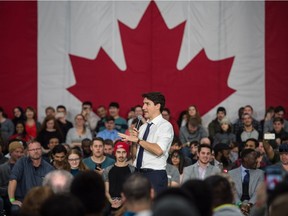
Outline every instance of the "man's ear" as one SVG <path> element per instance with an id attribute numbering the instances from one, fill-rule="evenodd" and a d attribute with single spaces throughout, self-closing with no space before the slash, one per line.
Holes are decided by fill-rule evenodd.
<path id="1" fill-rule="evenodd" d="M 126 200 L 126 198 L 123 192 L 121 192 L 121 197 L 123 204 Z"/>

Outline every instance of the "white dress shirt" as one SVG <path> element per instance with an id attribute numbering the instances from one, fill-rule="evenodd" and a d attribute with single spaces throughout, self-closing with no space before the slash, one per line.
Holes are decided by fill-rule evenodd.
<path id="1" fill-rule="evenodd" d="M 146 141 L 150 143 L 155 143 L 159 145 L 163 152 L 164 153 L 160 156 L 156 156 L 155 154 L 151 153 L 144 149 L 143 156 L 143 160 L 141 168 L 147 168 L 157 170 L 165 170 L 168 156 L 168 152 L 172 142 L 173 141 L 174 133 L 172 125 L 168 121 L 163 118 L 161 114 L 155 118 L 151 121 L 149 121 L 140 127 L 139 132 L 139 139 L 142 139 L 148 123 L 153 123 L 150 128 L 150 130 L 147 138 Z M 136 166 L 136 164 L 137 158 L 134 162 L 134 166 Z M 137 150 L 137 156 L 138 156 L 139 147 Z"/>

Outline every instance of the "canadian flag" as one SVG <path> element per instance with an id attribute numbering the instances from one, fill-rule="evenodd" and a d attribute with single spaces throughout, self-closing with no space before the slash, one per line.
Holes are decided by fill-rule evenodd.
<path id="1" fill-rule="evenodd" d="M 238 108 L 248 104 L 253 106 L 258 119 L 263 118 L 266 107 L 270 105 L 282 105 L 287 108 L 288 54 L 288 2 L 236 1 L 122 1 L 60 1 L 4 2 L 0 1 L 0 58 L 0 104 L 9 114 L 13 107 L 19 105 L 24 107 L 30 105 L 37 107 L 40 118 L 44 116 L 44 107 L 62 104 L 67 107 L 72 117 L 80 111 L 82 101 L 91 100 L 95 107 L 102 104 L 107 106 L 111 101 L 118 101 L 123 115 L 133 106 L 142 103 L 141 93 L 151 91 L 160 91 L 164 93 L 169 107 L 175 117 L 190 105 L 195 104 L 206 121 L 215 117 L 216 107 L 225 106 L 231 119 L 236 118 Z"/>

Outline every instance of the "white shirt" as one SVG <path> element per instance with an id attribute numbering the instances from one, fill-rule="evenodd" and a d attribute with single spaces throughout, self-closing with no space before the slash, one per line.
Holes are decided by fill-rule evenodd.
<path id="1" fill-rule="evenodd" d="M 146 141 L 150 143 L 155 143 L 159 145 L 163 152 L 164 153 L 160 156 L 155 156 L 157 155 L 151 153 L 144 149 L 143 156 L 142 168 L 146 168 L 158 170 L 165 170 L 166 168 L 166 163 L 168 156 L 168 152 L 172 142 L 173 141 L 174 133 L 172 125 L 168 121 L 163 118 L 161 114 L 149 122 L 149 121 L 140 127 L 139 132 L 139 139 L 143 139 L 142 138 L 144 134 L 148 123 L 152 122 L 153 124 L 151 125 L 149 133 L 147 138 Z M 136 166 L 137 158 L 134 162 L 134 166 Z M 137 151 L 137 157 L 138 155 L 139 147 Z"/>

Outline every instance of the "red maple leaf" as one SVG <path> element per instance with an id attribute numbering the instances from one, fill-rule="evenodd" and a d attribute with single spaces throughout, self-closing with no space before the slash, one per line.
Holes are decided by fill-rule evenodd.
<path id="1" fill-rule="evenodd" d="M 196 104 L 203 115 L 234 92 L 234 91 L 227 86 L 227 80 L 234 58 L 235 57 L 216 61 L 212 61 L 207 58 L 204 49 L 181 71 L 176 68 L 178 58 L 184 30 L 186 22 L 181 23 L 176 27 L 172 29 L 168 29 L 158 8 L 154 1 L 152 0 L 145 13 L 141 19 L 136 29 L 132 29 L 119 21 L 119 26 L 127 68 L 125 71 L 121 71 L 102 48 L 100 50 L 95 60 L 91 60 L 71 55 L 70 57 L 76 80 L 76 84 L 67 89 L 74 95 L 82 101 L 89 100 L 98 105 L 102 104 L 106 105 L 113 101 L 117 101 L 121 104 L 121 109 L 126 111 L 132 106 L 142 103 L 142 99 L 141 94 L 149 91 L 159 91 L 164 93 L 167 103 L 166 105 L 175 113 L 187 109 L 188 105 Z"/>

